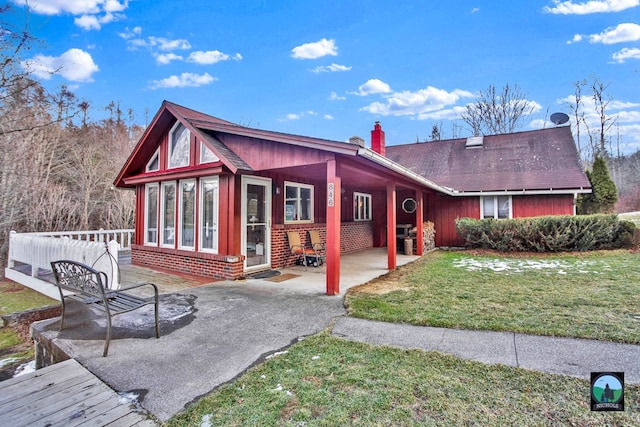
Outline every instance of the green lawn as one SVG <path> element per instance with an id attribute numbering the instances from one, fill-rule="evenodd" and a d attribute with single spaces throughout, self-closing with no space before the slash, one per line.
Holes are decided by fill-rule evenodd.
<path id="1" fill-rule="evenodd" d="M 50 305 L 57 304 L 58 302 L 37 292 L 16 283 L 8 281 L 0 281 L 0 315 L 5 315 L 30 309 L 42 307 Z"/>
<path id="2" fill-rule="evenodd" d="M 351 290 L 345 299 L 350 316 L 384 321 L 452 328 L 509 331 L 541 335 L 576 337 L 640 344 L 640 257 L 638 253 L 620 250 L 566 255 L 516 255 L 484 254 L 467 251 L 436 251 L 378 281 L 386 282 L 385 293 L 375 294 L 376 281 Z"/>
<path id="3" fill-rule="evenodd" d="M 395 425 L 408 426 L 621 426 L 640 425 L 640 387 L 626 385 L 625 390 L 625 412 L 591 412 L 589 408 L 589 382 L 585 380 L 463 360 L 439 353 L 374 346 L 346 341 L 323 333 L 306 339 L 290 347 L 287 352 L 251 369 L 240 377 L 203 398 L 168 422 L 167 426 L 270 425 L 293 426 Z M 625 251 L 603 252 L 566 256 L 504 256 L 438 251 L 370 283 L 350 290 L 346 299 L 350 315 L 379 320 L 461 328 L 508 330 L 549 335 L 579 336 L 639 343 L 640 339 L 640 267 L 637 254 Z"/>
<path id="4" fill-rule="evenodd" d="M 625 388 L 625 412 L 609 413 L 589 411 L 589 382 L 584 380 L 462 360 L 438 353 L 374 346 L 346 341 L 322 333 L 304 340 L 289 348 L 287 353 L 277 356 L 197 402 L 186 411 L 170 420 L 167 426 L 348 426 L 515 426 L 623 426 L 640 425 L 640 388 L 632 385 Z"/>

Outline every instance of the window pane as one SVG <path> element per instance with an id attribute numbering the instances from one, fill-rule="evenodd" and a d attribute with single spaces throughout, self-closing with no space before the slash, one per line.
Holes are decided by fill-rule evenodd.
<path id="1" fill-rule="evenodd" d="M 510 200 L 509 196 L 498 196 L 497 198 L 498 210 L 498 218 L 502 219 L 509 218 L 509 214 Z"/>
<path id="2" fill-rule="evenodd" d="M 146 225 L 146 237 L 145 242 L 157 244 L 158 214 L 158 185 L 147 186 L 146 217 L 147 218 Z"/>
<path id="3" fill-rule="evenodd" d="M 299 220 L 311 220 L 312 206 L 311 189 L 307 188 L 300 188 L 300 197 L 301 201 L 300 202 L 301 210 Z"/>
<path id="4" fill-rule="evenodd" d="M 201 147 L 200 154 L 200 163 L 204 164 L 205 163 L 210 163 L 219 161 L 219 158 L 207 147 L 205 143 L 201 142 L 200 143 Z"/>
<path id="5" fill-rule="evenodd" d="M 217 229 L 218 207 L 218 179 L 206 179 L 201 181 L 201 197 L 202 213 L 200 221 L 201 232 L 200 233 L 200 245 L 202 249 L 217 250 L 218 231 Z"/>
<path id="6" fill-rule="evenodd" d="M 188 129 L 183 124 L 178 124 L 174 129 L 170 137 L 170 142 L 169 167 L 173 168 L 175 167 L 188 166 L 190 158 L 190 134 Z"/>
<path id="7" fill-rule="evenodd" d="M 286 186 L 285 189 L 285 221 L 294 221 L 298 220 L 298 187 Z"/>
<path id="8" fill-rule="evenodd" d="M 175 207 L 176 203 L 175 194 L 175 184 L 165 184 L 163 187 L 163 233 L 162 244 L 167 245 L 173 245 L 175 242 Z"/>
<path id="9" fill-rule="evenodd" d="M 482 198 L 483 202 L 483 214 L 484 214 L 483 218 L 493 218 L 495 217 L 494 212 L 494 198 L 492 197 L 484 197 Z"/>
<path id="10" fill-rule="evenodd" d="M 147 172 L 160 170 L 159 169 L 159 152 L 156 152 L 147 165 L 146 170 Z"/>
<path id="11" fill-rule="evenodd" d="M 181 246 L 186 247 L 194 247 L 195 239 L 195 181 L 191 180 L 181 182 L 181 223 Z"/>

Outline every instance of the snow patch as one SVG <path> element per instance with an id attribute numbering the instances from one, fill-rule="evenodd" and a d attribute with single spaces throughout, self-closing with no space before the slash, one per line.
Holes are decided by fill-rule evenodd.
<path id="1" fill-rule="evenodd" d="M 585 260 L 542 260 L 520 259 L 488 259 L 466 258 L 467 257 L 453 260 L 453 266 L 459 268 L 463 268 L 469 271 L 479 271 L 488 270 L 501 273 L 521 273 L 528 270 L 544 271 L 557 274 L 564 275 L 571 273 L 588 274 L 600 274 L 599 270 L 609 270 L 612 268 L 605 263 L 601 262 Z"/>
<path id="2" fill-rule="evenodd" d="M 213 414 L 205 414 L 202 418 L 200 426 L 203 427 L 212 427 L 211 418 L 212 420 Z"/>

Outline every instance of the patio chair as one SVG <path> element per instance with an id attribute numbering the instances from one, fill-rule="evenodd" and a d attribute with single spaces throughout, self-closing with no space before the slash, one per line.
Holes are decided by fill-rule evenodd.
<path id="1" fill-rule="evenodd" d="M 311 244 L 312 249 L 314 249 L 320 256 L 322 261 L 324 261 L 326 254 L 326 250 L 325 243 L 322 241 L 318 230 L 309 230 L 308 232 Z"/>
<path id="2" fill-rule="evenodd" d="M 315 266 L 319 266 L 322 261 L 320 255 L 312 248 L 307 248 L 301 243 L 300 234 L 296 231 L 287 231 L 287 236 L 290 250 L 284 265 L 286 266 L 289 260 L 292 255 L 298 257 L 301 261 L 302 265 L 306 268 L 308 264 Z"/>

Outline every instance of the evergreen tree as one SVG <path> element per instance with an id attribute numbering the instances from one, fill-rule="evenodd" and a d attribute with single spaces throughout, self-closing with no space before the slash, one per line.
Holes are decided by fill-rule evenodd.
<path id="1" fill-rule="evenodd" d="M 593 193 L 582 196 L 578 202 L 578 213 L 582 214 L 605 213 L 612 213 L 618 198 L 616 186 L 614 182 L 611 178 L 609 172 L 605 159 L 601 156 L 596 156 L 592 167 L 592 171 L 587 171 L 587 175 L 591 183 Z"/>

